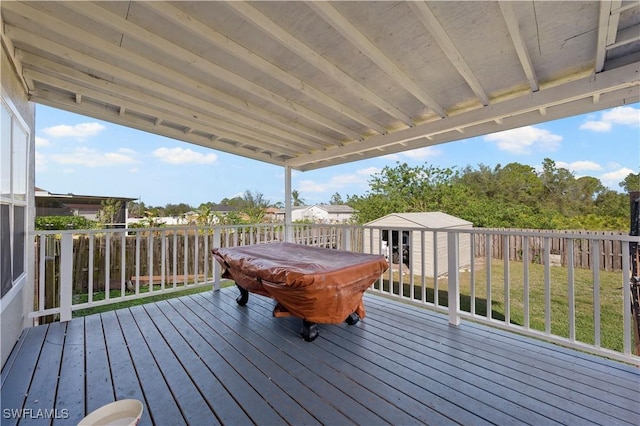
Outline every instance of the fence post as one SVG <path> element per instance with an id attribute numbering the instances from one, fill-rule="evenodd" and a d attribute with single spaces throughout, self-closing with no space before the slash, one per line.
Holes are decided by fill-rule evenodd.
<path id="1" fill-rule="evenodd" d="M 459 291 L 460 287 L 459 282 L 459 237 L 458 233 L 452 232 L 448 232 L 447 236 L 448 240 L 448 310 L 449 324 L 456 326 L 460 325 L 459 304 Z"/>
<path id="2" fill-rule="evenodd" d="M 213 274 L 214 276 L 213 291 L 219 291 L 221 286 L 220 281 L 221 281 L 220 277 L 221 273 L 220 266 L 217 260 L 216 261 L 214 257 L 213 262 Z M 213 237 L 212 248 L 221 248 L 221 231 L 219 227 L 215 227 L 214 230 Z"/>
<path id="3" fill-rule="evenodd" d="M 62 233 L 61 242 L 60 271 L 60 322 L 70 321 L 72 318 L 72 297 L 73 275 L 73 236 L 71 232 Z"/>

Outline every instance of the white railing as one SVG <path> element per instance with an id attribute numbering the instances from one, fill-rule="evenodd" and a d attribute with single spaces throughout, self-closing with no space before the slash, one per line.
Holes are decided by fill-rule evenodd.
<path id="1" fill-rule="evenodd" d="M 371 291 L 446 313 L 450 324 L 457 325 L 466 319 L 540 338 L 577 349 L 640 365 L 640 358 L 633 353 L 634 335 L 637 326 L 631 314 L 630 269 L 630 243 L 639 243 L 639 237 L 620 235 L 475 229 L 439 229 L 368 227 L 345 225 L 295 225 L 291 233 L 294 243 L 385 255 L 392 266 L 371 286 Z M 253 244 L 285 239 L 284 225 L 270 225 L 55 231 L 36 231 L 37 273 L 35 308 L 29 316 L 37 320 L 52 315 L 63 321 L 71 319 L 73 311 L 204 286 L 220 289 L 219 267 L 211 255 L 211 248 Z M 620 265 L 614 270 L 603 270 L 605 265 Z M 563 253 L 553 252 L 560 241 Z"/>

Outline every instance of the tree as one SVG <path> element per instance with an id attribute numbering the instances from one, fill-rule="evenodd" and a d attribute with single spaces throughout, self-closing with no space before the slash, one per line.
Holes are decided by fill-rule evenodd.
<path id="1" fill-rule="evenodd" d="M 128 211 L 129 217 L 136 218 L 140 218 L 144 217 L 146 209 L 145 203 L 141 201 L 139 203 L 134 201 L 130 201 L 128 204 Z"/>
<path id="2" fill-rule="evenodd" d="M 118 218 L 121 208 L 123 202 L 113 199 L 109 198 L 101 202 L 101 209 L 98 213 L 97 217 L 98 221 L 101 225 L 107 225 L 114 224 Z"/>
<path id="3" fill-rule="evenodd" d="M 459 174 L 453 169 L 442 169 L 427 165 L 411 167 L 404 163 L 397 163 L 395 167 L 386 167 L 378 173 L 373 175 L 369 182 L 370 190 L 363 196 L 354 196 L 349 198 L 347 203 L 359 212 L 355 215 L 358 223 L 364 223 L 394 212 L 415 212 L 441 210 L 443 205 L 452 201 L 446 197 L 452 193 L 453 186 Z"/>
<path id="4" fill-rule="evenodd" d="M 240 211 L 246 215 L 249 223 L 261 223 L 266 213 L 266 208 L 270 205 L 269 201 L 265 199 L 262 193 L 258 192 L 254 194 L 248 190 L 244 192 L 243 201 L 243 205 Z"/>
<path id="5" fill-rule="evenodd" d="M 544 197 L 544 205 L 549 208 L 554 208 L 564 215 L 571 214 L 571 200 L 568 196 L 575 180 L 574 176 L 567 168 L 557 168 L 555 162 L 548 158 L 543 159 L 543 170 L 540 176 L 544 189 L 543 195 Z"/>
<path id="6" fill-rule="evenodd" d="M 167 204 L 165 207 L 165 215 L 167 216 L 178 217 L 182 216 L 186 213 L 194 209 L 189 205 L 184 203 L 178 204 Z"/>
<path id="7" fill-rule="evenodd" d="M 330 200 L 329 203 L 331 205 L 340 205 L 344 204 L 343 200 L 341 196 L 337 191 L 336 193 L 332 195 Z"/>
<path id="8" fill-rule="evenodd" d="M 619 183 L 619 186 L 624 189 L 627 193 L 635 191 L 640 191 L 640 172 L 636 174 L 629 173 L 622 182 Z"/>
<path id="9" fill-rule="evenodd" d="M 292 205 L 295 206 L 299 206 L 304 205 L 305 201 L 300 196 L 300 195 L 299 191 L 295 190 L 292 190 L 291 195 Z"/>
<path id="10" fill-rule="evenodd" d="M 515 201 L 526 204 L 536 204 L 543 193 L 543 185 L 537 173 L 533 167 L 516 163 L 510 163 L 502 168 L 497 170 L 495 176 L 495 183 L 494 194 L 504 200 Z"/>
<path id="11" fill-rule="evenodd" d="M 215 221 L 215 216 L 209 206 L 203 203 L 200 208 L 196 210 L 196 214 L 194 219 L 196 226 L 210 226 L 214 224 L 216 220 Z"/>
<path id="12" fill-rule="evenodd" d="M 461 172 L 458 182 L 467 188 L 472 193 L 478 195 L 483 194 L 491 198 L 495 196 L 498 191 L 497 175 L 501 167 L 499 163 L 493 170 L 488 166 L 480 164 L 477 169 L 474 169 L 470 166 L 466 166 Z"/>

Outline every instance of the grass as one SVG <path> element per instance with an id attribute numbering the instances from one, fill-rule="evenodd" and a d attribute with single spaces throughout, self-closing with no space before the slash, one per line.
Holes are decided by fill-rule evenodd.
<path id="1" fill-rule="evenodd" d="M 623 314 L 624 310 L 622 272 L 614 272 L 600 271 L 599 310 L 595 305 L 593 272 L 585 269 L 574 269 L 574 296 L 575 340 L 592 345 L 595 344 L 595 312 L 600 311 L 600 347 L 622 352 L 623 348 Z M 550 270 L 550 333 L 556 335 L 568 338 L 570 333 L 568 270 L 563 267 L 552 266 Z M 528 278 L 529 294 L 529 328 L 545 333 L 545 288 L 544 265 L 529 264 Z M 524 298 L 524 263 L 512 261 L 509 265 L 509 315 L 510 323 L 525 326 Z M 494 261 L 491 265 L 491 289 L 490 293 L 491 305 L 490 314 L 492 319 L 505 321 L 504 263 L 500 261 Z M 475 269 L 475 312 L 480 315 L 487 315 L 487 302 L 486 267 L 482 265 Z M 471 272 L 462 272 L 460 276 L 460 310 L 471 312 Z M 440 306 L 448 306 L 447 277 L 438 279 L 438 302 Z M 414 276 L 414 299 L 421 300 L 422 296 L 421 276 Z M 426 287 L 426 301 L 434 303 L 433 278 L 427 278 Z M 403 296 L 411 297 L 409 277 L 404 276 Z M 394 293 L 398 293 L 398 274 L 394 273 Z M 384 280 L 384 290 L 388 292 L 388 280 Z"/>
<path id="2" fill-rule="evenodd" d="M 203 292 L 207 291 L 211 291 L 211 286 L 206 285 L 198 287 L 189 287 L 169 293 L 164 293 L 137 299 L 123 301 L 105 305 L 82 309 L 73 312 L 73 317 L 79 317 L 140 305 Z M 88 299 L 88 293 L 83 293 L 74 295 L 73 304 L 87 303 Z M 93 293 L 93 301 L 100 301 L 105 299 L 105 291 Z M 109 297 L 115 299 L 121 297 L 121 290 L 110 290 Z M 225 280 L 221 280 L 221 288 L 234 285 L 233 281 Z M 149 287 L 141 285 L 139 293 L 149 293 Z M 160 291 L 162 286 L 154 284 L 153 291 Z M 136 291 L 126 291 L 126 295 L 133 295 Z"/>

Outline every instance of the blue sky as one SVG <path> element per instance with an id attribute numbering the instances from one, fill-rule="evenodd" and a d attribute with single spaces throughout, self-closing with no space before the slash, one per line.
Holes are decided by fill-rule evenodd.
<path id="1" fill-rule="evenodd" d="M 255 161 L 44 106 L 38 104 L 36 115 L 36 186 L 54 193 L 138 198 L 148 206 L 185 203 L 197 208 L 201 203 L 240 196 L 247 190 L 261 194 L 270 202 L 284 201 L 284 168 Z M 292 172 L 292 189 L 298 190 L 306 204 L 326 203 L 337 191 L 346 201 L 347 195 L 366 194 L 371 175 L 400 161 L 413 166 L 427 163 L 438 167 L 493 166 L 517 162 L 539 168 L 544 158 L 551 158 L 557 165 L 571 170 L 577 176 L 594 176 L 612 190 L 621 191 L 618 183 L 631 173 L 640 171 L 640 103 L 494 134 L 308 172 Z"/>

